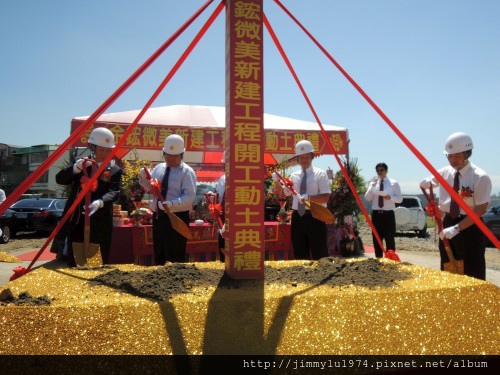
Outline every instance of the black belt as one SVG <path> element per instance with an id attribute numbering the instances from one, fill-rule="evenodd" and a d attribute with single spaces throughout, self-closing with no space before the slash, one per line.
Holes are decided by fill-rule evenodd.
<path id="1" fill-rule="evenodd" d="M 447 214 L 445 216 L 451 219 L 462 219 L 466 217 L 468 215 L 463 215 L 461 214 L 456 217 L 457 218 L 452 218 L 449 213 L 445 213 Z"/>
<path id="2" fill-rule="evenodd" d="M 304 215 L 311 214 L 311 211 L 309 210 L 305 210 Z M 298 213 L 298 210 L 294 210 L 294 211 Z"/>
<path id="3" fill-rule="evenodd" d="M 382 214 L 392 212 L 394 211 L 392 210 L 373 210 L 371 211 L 375 213 Z"/>

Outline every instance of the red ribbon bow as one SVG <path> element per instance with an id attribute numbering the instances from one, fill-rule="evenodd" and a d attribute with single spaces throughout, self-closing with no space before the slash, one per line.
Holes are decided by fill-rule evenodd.
<path id="1" fill-rule="evenodd" d="M 160 182 L 156 179 L 151 178 L 150 182 L 152 187 L 152 191 L 154 196 L 159 197 L 161 196 L 161 186 Z"/>
<path id="2" fill-rule="evenodd" d="M 87 176 L 82 176 L 81 180 L 80 181 L 82 188 L 83 189 L 85 189 L 86 184 L 89 182 L 90 178 Z M 97 180 L 95 180 L 91 188 L 91 191 L 94 192 L 97 190 L 98 184 Z"/>
<path id="3" fill-rule="evenodd" d="M 433 200 L 426 205 L 425 209 L 429 216 L 434 217 L 439 220 L 442 218 L 441 215 L 441 213 L 438 207 L 436 202 Z"/>

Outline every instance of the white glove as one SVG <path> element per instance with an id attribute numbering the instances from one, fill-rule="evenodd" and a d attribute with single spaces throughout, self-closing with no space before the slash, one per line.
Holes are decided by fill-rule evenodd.
<path id="1" fill-rule="evenodd" d="M 219 231 L 220 235 L 223 237 L 224 237 L 225 228 L 225 224 L 224 223 L 222 227 Z"/>
<path id="2" fill-rule="evenodd" d="M 457 235 L 460 231 L 459 226 L 457 225 L 454 226 L 446 228 L 441 232 L 439 234 L 440 238 L 443 240 L 444 238 L 451 239 Z"/>
<path id="3" fill-rule="evenodd" d="M 292 192 L 288 187 L 284 186 L 282 186 L 282 192 L 287 196 L 291 195 L 292 193 Z"/>
<path id="4" fill-rule="evenodd" d="M 272 176 L 272 180 L 275 181 L 280 181 L 280 179 L 276 173 L 277 172 L 273 172 Z"/>
<path id="5" fill-rule="evenodd" d="M 305 201 L 309 199 L 309 197 L 307 193 L 300 195 L 299 196 L 299 200 L 301 201 Z"/>
<path id="6" fill-rule="evenodd" d="M 158 206 L 161 210 L 165 211 L 165 210 L 164 206 L 168 206 L 166 207 L 171 208 L 173 204 L 172 203 L 171 201 L 164 201 L 162 202 L 158 201 Z"/>
<path id="7" fill-rule="evenodd" d="M 89 205 L 89 216 L 91 216 L 99 209 L 103 207 L 103 200 L 99 199 L 95 200 Z"/>
<path id="8" fill-rule="evenodd" d="M 77 160 L 73 166 L 73 172 L 74 174 L 78 174 L 81 173 L 84 167 L 84 160 L 85 159 L 81 158 Z"/>
<path id="9" fill-rule="evenodd" d="M 377 190 L 375 194 L 379 196 L 380 196 L 384 197 L 388 195 L 387 191 L 383 191 Z"/>
<path id="10" fill-rule="evenodd" d="M 420 185 L 421 188 L 426 189 L 430 188 L 432 184 L 431 178 L 423 178 L 425 179 L 421 180 Z"/>

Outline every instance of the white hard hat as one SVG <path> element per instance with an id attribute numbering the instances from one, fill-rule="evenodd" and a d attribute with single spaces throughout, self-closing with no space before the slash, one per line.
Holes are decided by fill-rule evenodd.
<path id="1" fill-rule="evenodd" d="M 103 127 L 99 127 L 94 129 L 93 129 L 88 139 L 88 143 L 91 144 L 107 148 L 115 148 L 114 140 L 114 136 L 112 132 L 108 129 Z"/>
<path id="2" fill-rule="evenodd" d="M 295 147 L 295 156 L 303 155 L 305 154 L 312 153 L 314 152 L 314 148 L 311 142 L 307 140 L 302 140 L 298 142 L 297 143 Z"/>
<path id="3" fill-rule="evenodd" d="M 471 137 L 465 133 L 461 132 L 451 134 L 446 141 L 444 153 L 447 154 L 453 154 L 468 151 L 473 149 L 473 143 Z"/>
<path id="4" fill-rule="evenodd" d="M 182 137 L 176 134 L 172 134 L 167 137 L 164 142 L 163 152 L 166 154 L 173 155 L 177 155 L 181 154 L 185 152 L 184 141 Z"/>

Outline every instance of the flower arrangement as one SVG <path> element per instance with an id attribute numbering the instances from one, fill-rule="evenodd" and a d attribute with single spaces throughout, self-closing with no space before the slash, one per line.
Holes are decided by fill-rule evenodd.
<path id="1" fill-rule="evenodd" d="M 140 211 L 142 208 L 142 201 L 146 193 L 139 182 L 139 177 L 140 171 L 143 166 L 150 166 L 150 161 L 142 160 L 140 159 L 136 150 L 132 150 L 136 159 L 132 160 L 121 160 L 121 166 L 124 172 L 122 176 L 122 180 L 120 202 L 123 208 L 130 212 L 128 213 L 138 219 L 140 215 L 144 215 L 144 213 Z"/>
<path id="2" fill-rule="evenodd" d="M 342 172 L 339 170 L 334 176 L 331 186 L 331 194 L 327 206 L 330 209 L 337 219 L 337 223 L 342 226 L 346 217 L 351 216 L 357 216 L 361 211 Z M 352 183 L 356 189 L 358 195 L 363 195 L 366 190 L 364 178 L 360 175 L 360 170 L 357 164 L 357 159 L 350 159 L 348 158 L 342 161 L 342 162 Z"/>
<path id="3" fill-rule="evenodd" d="M 140 185 L 139 180 L 135 180 L 137 181 L 134 181 L 130 187 L 129 186 L 128 192 L 130 199 L 134 202 L 141 202 L 144 196 L 145 192 L 142 186 Z"/>

